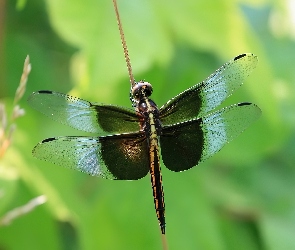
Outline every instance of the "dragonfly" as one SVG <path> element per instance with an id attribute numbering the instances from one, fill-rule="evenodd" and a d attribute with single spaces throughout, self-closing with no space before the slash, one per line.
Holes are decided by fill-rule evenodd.
<path id="1" fill-rule="evenodd" d="M 43 90 L 32 93 L 28 99 L 28 103 L 34 108 L 54 120 L 79 130 L 96 134 L 92 136 L 62 136 L 45 139 L 35 146 L 32 153 L 36 158 L 95 176 L 113 180 L 138 180 L 150 173 L 155 209 L 161 232 L 164 236 L 166 231 L 164 195 L 160 162 L 160 157 L 167 169 L 176 172 L 186 171 L 208 159 L 240 134 L 262 114 L 260 108 L 254 104 L 247 102 L 235 104 L 218 110 L 214 110 L 236 90 L 240 87 L 245 79 L 257 65 L 258 59 L 254 54 L 246 53 L 237 56 L 222 66 L 203 81 L 191 87 L 174 97 L 159 108 L 150 97 L 153 91 L 152 85 L 148 82 L 142 80 L 134 83 L 131 87 L 130 96 L 132 108 L 91 102 L 62 93 L 47 90 Z"/>
<path id="2" fill-rule="evenodd" d="M 257 57 L 252 54 L 242 54 L 229 61 L 203 81 L 184 91 L 170 100 L 160 108 L 149 98 L 153 91 L 151 83 L 140 81 L 131 89 L 132 102 L 136 104 L 134 109 L 104 104 L 94 103 L 69 95 L 47 90 L 35 92 L 28 99 L 29 104 L 40 112 L 61 123 L 82 131 L 98 134 L 112 133 L 107 135 L 93 137 L 85 136 L 62 136 L 45 139 L 35 146 L 32 153 L 36 158 L 92 175 L 114 180 L 135 180 L 143 178 L 150 172 L 156 210 L 162 233 L 165 234 L 165 210 L 164 197 L 160 164 L 160 147 L 163 163 L 168 169 L 175 172 L 185 171 L 201 163 L 216 153 L 229 142 L 235 138 L 260 116 L 261 110 L 254 104 L 246 102 L 235 104 L 216 111 L 210 112 L 218 106 L 240 86 L 245 78 L 255 67 L 257 63 Z"/>

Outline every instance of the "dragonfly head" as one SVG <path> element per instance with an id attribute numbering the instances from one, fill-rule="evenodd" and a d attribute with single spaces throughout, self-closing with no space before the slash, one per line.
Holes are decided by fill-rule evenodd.
<path id="1" fill-rule="evenodd" d="M 131 87 L 130 98 L 131 96 L 131 100 L 134 104 L 135 102 L 137 103 L 143 98 L 147 98 L 152 94 L 153 90 L 152 85 L 149 83 L 144 81 L 140 81 L 136 83 L 136 84 L 132 89 Z"/>

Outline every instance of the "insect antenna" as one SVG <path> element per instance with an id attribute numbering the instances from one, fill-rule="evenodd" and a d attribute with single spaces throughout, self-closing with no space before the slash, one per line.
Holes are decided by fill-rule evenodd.
<path id="1" fill-rule="evenodd" d="M 131 85 L 131 89 L 136 85 L 134 77 L 132 71 L 131 62 L 130 60 L 127 46 L 124 33 L 123 30 L 117 5 L 117 1 L 115 0 L 113 0 L 113 3 L 115 11 L 117 22 L 120 34 L 122 44 L 124 52 L 125 59 L 127 66 L 129 77 Z"/>

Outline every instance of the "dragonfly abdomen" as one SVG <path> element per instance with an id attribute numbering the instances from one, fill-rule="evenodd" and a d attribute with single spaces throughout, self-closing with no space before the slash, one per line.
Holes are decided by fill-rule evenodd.
<path id="1" fill-rule="evenodd" d="M 162 182 L 162 177 L 160 165 L 160 159 L 159 150 L 158 139 L 156 138 L 151 138 L 150 143 L 149 160 L 150 158 L 150 170 L 151 180 L 153 192 L 155 208 L 162 234 L 165 234 L 165 211 L 164 192 Z"/>
<path id="2" fill-rule="evenodd" d="M 162 182 L 162 177 L 160 164 L 159 141 L 159 136 L 161 132 L 161 126 L 158 117 L 158 111 L 154 103 L 151 104 L 150 100 L 147 100 L 147 107 L 151 109 L 150 112 L 147 112 L 148 114 L 146 121 L 145 128 L 146 135 L 148 139 L 149 149 L 149 160 L 151 179 L 152 186 L 154 199 L 155 208 L 162 234 L 165 234 L 165 209 L 164 194 Z"/>

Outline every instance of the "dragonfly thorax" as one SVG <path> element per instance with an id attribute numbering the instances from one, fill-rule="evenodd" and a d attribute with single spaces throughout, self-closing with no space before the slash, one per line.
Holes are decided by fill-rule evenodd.
<path id="1" fill-rule="evenodd" d="M 147 98 L 142 98 L 138 103 L 137 107 L 137 111 L 141 113 L 144 116 L 149 116 L 149 113 L 154 113 L 154 115 L 158 116 L 158 110 L 157 106 L 151 99 Z"/>

